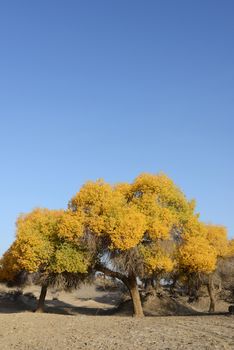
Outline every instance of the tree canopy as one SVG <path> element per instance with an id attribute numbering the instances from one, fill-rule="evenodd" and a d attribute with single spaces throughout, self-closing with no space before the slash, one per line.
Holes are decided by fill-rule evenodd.
<path id="1" fill-rule="evenodd" d="M 68 210 L 35 209 L 27 214 L 20 215 L 16 224 L 16 239 L 0 261 L 0 279 L 8 280 L 20 271 L 26 271 L 30 273 L 39 273 L 45 276 L 67 273 L 79 276 L 87 276 L 90 271 L 101 271 L 113 277 L 120 279 L 127 287 L 132 298 L 135 315 L 141 317 L 143 313 L 137 283 L 139 279 L 150 278 L 174 271 L 182 271 L 188 274 L 194 274 L 198 273 L 211 274 L 216 268 L 218 259 L 233 254 L 233 242 L 228 242 L 226 229 L 222 226 L 203 224 L 195 210 L 195 201 L 187 199 L 183 192 L 174 183 L 169 177 L 162 173 L 154 175 L 145 173 L 140 175 L 131 183 L 120 183 L 112 185 L 103 180 L 91 181 L 86 182 L 68 204 Z"/>
<path id="2" fill-rule="evenodd" d="M 102 180 L 94 182 L 87 182 L 69 202 L 69 209 L 79 216 L 84 215 L 84 225 L 86 229 L 99 242 L 98 246 L 99 268 L 103 265 L 101 257 L 105 254 L 111 263 L 113 275 L 117 272 L 122 274 L 122 279 L 129 289 L 132 296 L 138 294 L 136 278 L 150 272 L 152 273 L 158 270 L 171 271 L 174 265 L 173 255 L 176 245 L 188 222 L 195 217 L 194 210 L 194 201 L 188 201 L 180 189 L 164 174 L 153 175 L 149 174 L 142 174 L 131 184 L 124 183 L 111 186 Z M 138 295 L 133 301 L 135 314 L 141 315 L 142 311 Z M 171 242 L 167 246 L 162 242 Z M 170 251 L 164 248 L 170 246 Z"/>

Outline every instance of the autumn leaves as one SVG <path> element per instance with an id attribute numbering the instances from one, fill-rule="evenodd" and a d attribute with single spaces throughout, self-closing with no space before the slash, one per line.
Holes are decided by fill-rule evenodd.
<path id="1" fill-rule="evenodd" d="M 215 269 L 217 258 L 228 254 L 229 247 L 225 228 L 201 223 L 195 211 L 194 201 L 189 202 L 179 188 L 164 174 L 153 175 L 149 174 L 142 174 L 136 178 L 132 184 L 123 183 L 112 186 L 101 180 L 94 182 L 87 182 L 70 201 L 67 210 L 34 209 L 31 213 L 19 217 L 17 221 L 16 240 L 4 255 L 1 261 L 1 279 L 9 280 L 20 271 L 37 272 L 45 275 L 66 273 L 77 274 L 84 277 L 97 270 L 102 270 L 114 277 L 118 276 L 128 288 L 133 301 L 135 316 L 143 316 L 137 283 L 137 279 L 154 276 L 167 272 L 177 271 L 210 273 Z"/>

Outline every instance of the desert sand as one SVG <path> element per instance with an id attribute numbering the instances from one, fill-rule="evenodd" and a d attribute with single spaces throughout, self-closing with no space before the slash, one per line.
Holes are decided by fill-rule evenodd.
<path id="1" fill-rule="evenodd" d="M 121 313 L 113 314 L 113 308 L 118 302 L 118 292 L 97 291 L 91 287 L 86 287 L 74 293 L 48 293 L 46 305 L 46 314 L 37 314 L 32 312 L 35 302 L 34 298 L 30 301 L 28 297 L 23 295 L 16 301 L 4 298 L 3 292 L 1 293 L 0 306 L 0 350 L 45 350 L 86 349 L 91 350 L 105 349 L 109 350 L 125 349 L 158 349 L 162 350 L 177 349 L 234 349 L 234 317 L 224 312 L 211 315 L 163 316 L 146 317 L 142 319 L 136 319 Z M 38 287 L 31 288 L 25 291 L 38 295 Z"/>

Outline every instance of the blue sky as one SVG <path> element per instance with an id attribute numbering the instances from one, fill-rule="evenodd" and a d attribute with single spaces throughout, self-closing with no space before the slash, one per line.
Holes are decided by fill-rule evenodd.
<path id="1" fill-rule="evenodd" d="M 226 0 L 176 0 L 106 0 L 68 1 L 54 0 L 26 1 L 2 0 L 0 4 L 0 159 L 1 163 L 0 182 L 0 254 L 6 250 L 14 238 L 15 230 L 15 221 L 19 213 L 29 211 L 36 207 L 65 208 L 68 201 L 86 180 L 101 178 L 111 182 L 132 181 L 139 173 L 164 171 L 181 187 L 189 198 L 195 198 L 202 220 L 227 225 L 230 237 L 234 237 L 234 166 L 233 162 L 234 144 L 234 20 L 234 2 Z"/>

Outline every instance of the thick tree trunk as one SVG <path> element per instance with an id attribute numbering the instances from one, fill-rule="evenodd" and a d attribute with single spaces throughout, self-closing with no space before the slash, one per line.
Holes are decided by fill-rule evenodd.
<path id="1" fill-rule="evenodd" d="M 39 299 L 36 311 L 34 312 L 44 312 L 44 306 L 47 290 L 47 285 L 42 285 Z"/>
<path id="2" fill-rule="evenodd" d="M 124 275 L 118 272 L 113 271 L 104 266 L 100 265 L 102 264 L 97 264 L 96 267 L 96 271 L 100 271 L 109 276 L 116 278 L 120 280 L 125 284 L 129 291 L 132 299 L 133 305 L 133 316 L 136 317 L 143 317 L 144 315 L 141 302 L 140 295 L 137 284 L 136 278 L 137 277 L 133 275 L 129 276 Z"/>
<path id="3" fill-rule="evenodd" d="M 133 312 L 134 310 L 133 316 L 139 318 L 144 317 L 144 315 L 141 301 L 137 283 L 136 278 L 135 276 L 131 276 L 129 279 L 128 287 L 129 289 L 133 304 Z"/>
<path id="4" fill-rule="evenodd" d="M 209 312 L 211 313 L 215 312 L 215 300 L 214 291 L 213 276 L 211 275 L 210 274 L 207 286 L 208 291 L 210 299 L 210 301 Z"/>

